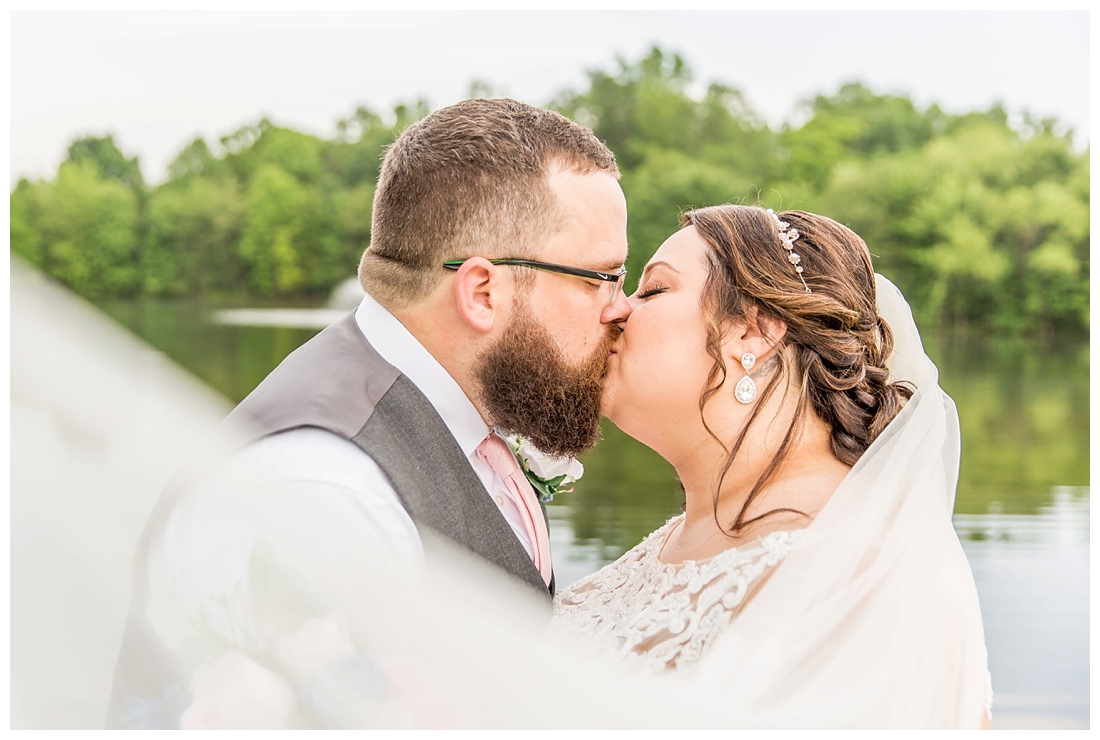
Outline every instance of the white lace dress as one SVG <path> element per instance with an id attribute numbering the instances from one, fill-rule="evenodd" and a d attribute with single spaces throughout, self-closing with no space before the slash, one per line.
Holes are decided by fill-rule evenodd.
<path id="1" fill-rule="evenodd" d="M 655 672 L 682 667 L 697 661 L 705 649 L 734 618 L 755 586 L 797 545 L 803 530 L 776 531 L 738 548 L 732 548 L 708 559 L 672 564 L 661 563 L 658 556 L 671 531 L 683 518 L 682 514 L 670 520 L 613 563 L 559 591 L 554 602 L 554 627 L 556 634 L 573 641 L 581 641 Z"/>

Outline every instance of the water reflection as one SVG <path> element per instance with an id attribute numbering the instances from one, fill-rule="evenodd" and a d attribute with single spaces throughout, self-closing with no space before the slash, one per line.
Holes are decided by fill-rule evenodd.
<path id="1" fill-rule="evenodd" d="M 987 513 L 980 515 L 956 513 L 952 521 L 962 541 L 995 541 L 1048 546 L 1087 544 L 1089 540 L 1089 522 L 1090 500 L 1088 487 L 1056 486 L 1051 491 L 1051 502 L 1040 507 L 1034 515 L 1005 514 L 1001 502 L 993 501 L 988 506 Z"/>
<path id="2" fill-rule="evenodd" d="M 282 326 L 233 325 L 218 322 L 216 312 L 219 308 L 191 301 L 169 302 L 143 300 L 139 301 L 115 301 L 102 304 L 101 308 L 112 317 L 235 403 L 241 400 L 292 351 L 316 334 L 317 328 L 298 328 Z"/>
<path id="3" fill-rule="evenodd" d="M 1014 339 L 955 336 L 926 341 L 926 350 L 940 369 L 942 387 L 955 401 L 959 409 L 963 448 L 956 513 L 983 514 L 997 501 L 1005 514 L 1037 514 L 1054 486 L 1089 486 L 1089 346 L 1087 340 L 1068 340 L 1043 342 Z"/>
<path id="4" fill-rule="evenodd" d="M 986 515 L 955 514 L 954 521 L 977 584 L 995 693 L 994 720 L 995 728 L 1089 728 L 1089 664 L 1090 638 L 1089 611 L 1089 488 L 1054 487 L 1047 502 L 1033 515 L 1006 514 L 995 501 Z"/>
<path id="5" fill-rule="evenodd" d="M 224 309 L 213 312 L 212 318 L 215 323 L 233 326 L 257 326 L 320 330 L 340 320 L 347 314 L 349 310 L 320 308 L 291 309 L 281 308 L 240 308 L 236 309 Z"/>

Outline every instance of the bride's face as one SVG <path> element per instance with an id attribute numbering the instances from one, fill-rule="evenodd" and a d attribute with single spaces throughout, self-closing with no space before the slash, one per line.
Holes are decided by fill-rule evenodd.
<path id="1" fill-rule="evenodd" d="M 680 440 L 692 438 L 700 425 L 699 401 L 714 361 L 706 352 L 706 330 L 700 305 L 702 291 L 708 275 L 707 256 L 709 247 L 692 226 L 672 235 L 656 252 L 646 267 L 636 292 L 630 298 L 633 311 L 609 358 L 603 384 L 602 411 L 623 431 L 666 456 Z"/>

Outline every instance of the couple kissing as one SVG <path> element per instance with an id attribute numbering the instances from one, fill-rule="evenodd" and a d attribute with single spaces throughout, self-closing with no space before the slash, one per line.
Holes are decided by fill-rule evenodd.
<path id="1" fill-rule="evenodd" d="M 393 716 L 368 712 L 399 692 L 402 669 L 381 659 L 354 621 L 311 599 L 291 599 L 282 583 L 311 581 L 270 550 L 281 535 L 260 525 L 276 499 L 293 502 L 294 517 L 278 526 L 336 575 L 369 565 L 413 580 L 431 540 L 440 538 L 552 608 L 549 641 L 579 649 L 638 676 L 693 681 L 722 697 L 729 726 L 789 727 L 979 728 L 990 719 L 991 694 L 976 587 L 951 522 L 959 455 L 958 423 L 900 292 L 874 270 L 866 243 L 848 228 L 816 214 L 728 204 L 690 210 L 646 265 L 633 295 L 625 295 L 628 213 L 613 153 L 587 129 L 558 114 L 509 100 L 471 100 L 439 110 L 405 129 L 386 153 L 374 198 L 371 240 L 358 268 L 366 295 L 357 309 L 292 353 L 225 419 L 237 442 L 226 461 L 164 495 L 146 529 L 135 567 L 134 592 L 107 720 L 110 727 L 254 726 L 323 727 L 386 726 Z M 601 415 L 672 463 L 684 489 L 685 509 L 609 566 L 570 585 L 555 582 L 546 509 L 517 443 L 564 463 L 597 444 Z M 334 675 L 350 687 L 360 713 L 330 713 Z M 342 537 L 370 553 L 354 563 L 333 554 Z M 417 727 L 419 705 L 414 699 L 403 717 Z M 228 506 L 246 488 L 248 506 Z"/>

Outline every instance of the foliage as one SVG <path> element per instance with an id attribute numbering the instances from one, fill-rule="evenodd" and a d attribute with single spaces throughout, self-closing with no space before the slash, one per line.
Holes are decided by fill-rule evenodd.
<path id="1" fill-rule="evenodd" d="M 1088 188 L 1080 185 L 1088 176 L 1088 155 L 1074 156 L 1069 142 L 1048 132 L 1024 141 L 1007 127 L 978 119 L 930 142 L 920 150 L 854 162 L 839 167 L 818 200 L 823 211 L 848 224 L 866 239 L 883 270 L 895 276 L 925 323 L 986 326 L 1011 332 L 1031 329 L 1088 328 L 1089 214 Z"/>
<path id="2" fill-rule="evenodd" d="M 763 203 L 776 208 L 798 207 L 828 215 L 852 226 L 867 242 L 880 269 L 903 288 L 926 326 L 963 326 L 1009 334 L 1088 331 L 1089 217 L 1089 153 L 1079 153 L 1054 121 L 1028 117 L 1014 129 L 1002 107 L 954 115 L 934 105 L 922 108 L 904 94 L 879 94 L 856 82 L 803 102 L 795 121 L 775 129 L 766 124 L 736 88 L 716 82 L 700 86 L 682 56 L 655 47 L 635 62 L 619 59 L 612 70 L 590 70 L 586 89 L 562 91 L 549 106 L 590 127 L 617 153 L 628 203 L 631 280 L 678 223 L 683 209 L 727 202 Z M 197 138 L 169 165 L 167 181 L 155 188 L 146 187 L 136 158 L 127 158 L 109 136 L 76 140 L 53 181 L 20 182 L 11 194 L 11 248 L 87 296 L 194 296 L 216 291 L 287 297 L 323 293 L 351 274 L 369 241 L 371 203 L 384 149 L 402 128 L 430 112 L 422 99 L 383 115 L 362 106 L 336 125 L 334 138 L 325 139 L 260 120 L 211 142 Z M 470 96 L 491 95 L 489 85 L 474 80 Z"/>
<path id="3" fill-rule="evenodd" d="M 148 229 L 146 246 L 142 256 L 143 288 L 148 294 L 169 296 L 200 295 L 213 291 L 230 292 L 241 283 L 243 267 L 236 253 L 244 225 L 245 206 L 236 181 L 230 178 L 195 177 L 170 187 L 161 187 L 152 194 L 147 207 Z"/>
<path id="4" fill-rule="evenodd" d="M 81 163 L 66 162 L 62 164 L 54 181 L 34 183 L 20 182 L 11 197 L 11 249 L 84 295 L 94 298 L 134 294 L 138 289 L 140 277 L 137 244 L 138 219 L 137 196 L 128 186 L 117 180 L 104 180 L 94 164 L 86 161 Z"/>
<path id="5" fill-rule="evenodd" d="M 679 213 L 692 207 L 730 202 L 762 203 L 775 208 L 801 208 L 827 215 L 851 226 L 866 241 L 876 259 L 876 268 L 899 284 L 916 308 L 919 321 L 930 328 L 970 327 L 1010 334 L 1059 331 L 1086 332 L 1089 324 L 1089 154 L 1075 152 L 1069 135 L 1058 135 L 1056 121 L 1027 118 L 1019 131 L 1010 127 L 1003 107 L 960 115 L 947 114 L 935 105 L 922 109 L 905 95 L 877 94 L 857 83 L 845 84 L 832 96 L 819 95 L 802 105 L 803 124 L 770 131 L 734 88 L 712 84 L 704 96 L 691 97 L 691 73 L 681 58 L 655 49 L 634 65 L 619 59 L 617 72 L 590 71 L 588 90 L 561 94 L 554 107 L 593 128 L 619 155 L 629 212 L 630 270 L 634 278 L 664 238 L 677 228 Z"/>
<path id="6" fill-rule="evenodd" d="M 631 292 L 650 256 L 667 237 L 679 228 L 679 219 L 682 212 L 691 208 L 728 202 L 738 192 L 745 194 L 746 190 L 736 191 L 728 170 L 707 162 L 701 162 L 681 152 L 655 150 L 635 169 L 624 174 L 622 181 L 628 204 L 628 238 L 630 249 L 627 265 L 629 285 L 624 287 Z M 755 200 L 755 192 L 749 199 Z"/>
<path id="7" fill-rule="evenodd" d="M 139 192 L 145 187 L 137 157 L 127 159 L 114 142 L 113 135 L 99 138 L 89 137 L 77 140 L 69 147 L 67 161 L 78 164 L 87 163 L 94 167 L 102 179 L 116 180 Z"/>
<path id="8" fill-rule="evenodd" d="M 287 295 L 331 286 L 334 282 L 347 276 L 348 266 L 331 275 L 334 257 L 338 257 L 341 247 L 333 232 L 332 204 L 322 196 L 318 188 L 301 182 L 301 172 L 310 172 L 308 159 L 304 157 L 290 163 L 298 166 L 298 177 L 273 163 L 266 163 L 256 172 L 250 184 L 247 199 L 247 223 L 240 244 L 240 255 L 247 268 L 247 285 L 257 295 Z"/>

